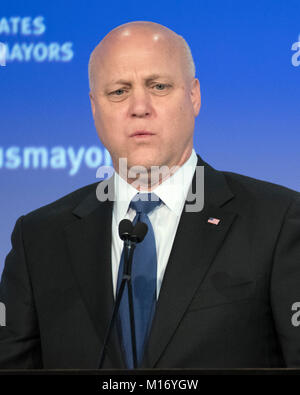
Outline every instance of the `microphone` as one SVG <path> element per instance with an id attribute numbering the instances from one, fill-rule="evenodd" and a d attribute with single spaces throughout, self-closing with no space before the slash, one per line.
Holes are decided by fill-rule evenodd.
<path id="1" fill-rule="evenodd" d="M 124 241 L 129 239 L 131 234 L 132 234 L 133 229 L 133 225 L 131 221 L 128 219 L 123 219 L 119 224 L 119 234 L 120 238 Z"/>
<path id="2" fill-rule="evenodd" d="M 143 241 L 148 231 L 148 226 L 144 223 L 142 222 L 138 222 L 135 226 L 131 232 L 130 240 L 135 243 L 139 243 Z"/>
<path id="3" fill-rule="evenodd" d="M 128 285 L 128 293 L 130 312 L 131 333 L 133 353 L 134 367 L 137 368 L 136 344 L 135 333 L 134 316 L 131 281 L 131 271 L 133 256 L 136 244 L 143 241 L 148 231 L 148 227 L 145 223 L 139 222 L 133 227 L 133 225 L 131 221 L 127 219 L 123 219 L 119 224 L 119 236 L 124 242 L 124 268 L 121 285 L 117 295 L 111 318 L 105 338 L 98 364 L 98 368 L 101 369 L 103 364 L 106 351 L 106 349 L 119 308 L 121 300 L 126 284 Z"/>
<path id="4" fill-rule="evenodd" d="M 127 281 L 128 291 L 129 313 L 130 320 L 131 334 L 131 339 L 133 358 L 133 364 L 134 368 L 137 368 L 137 357 L 136 342 L 135 325 L 134 316 L 133 295 L 131 277 L 133 256 L 136 244 L 143 241 L 148 231 L 148 227 L 145 223 L 141 222 L 137 222 L 137 223 L 131 232 L 131 234 L 128 241 L 124 241 L 124 264 L 123 281 Z"/>

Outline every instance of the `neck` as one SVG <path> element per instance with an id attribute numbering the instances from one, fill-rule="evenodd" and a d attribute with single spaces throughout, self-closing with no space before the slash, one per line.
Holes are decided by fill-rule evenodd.
<path id="1" fill-rule="evenodd" d="M 147 168 L 143 166 L 135 166 L 131 169 L 126 166 L 119 166 L 117 172 L 124 180 L 135 188 L 139 191 L 145 191 L 150 192 L 169 178 L 190 158 L 192 151 L 190 149 L 189 155 L 185 155 L 179 163 L 170 167 L 166 165 L 158 166 L 152 166 Z"/>

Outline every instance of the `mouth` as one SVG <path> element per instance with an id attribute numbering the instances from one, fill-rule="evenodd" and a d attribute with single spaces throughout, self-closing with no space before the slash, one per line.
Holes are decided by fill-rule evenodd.
<path id="1" fill-rule="evenodd" d="M 129 136 L 131 137 L 135 137 L 139 138 L 144 137 L 149 137 L 154 135 L 154 133 L 146 130 L 138 130 L 134 132 Z"/>

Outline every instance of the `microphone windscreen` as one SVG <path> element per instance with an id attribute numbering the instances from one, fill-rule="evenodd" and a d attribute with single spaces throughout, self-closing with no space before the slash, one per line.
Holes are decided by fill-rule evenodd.
<path id="1" fill-rule="evenodd" d="M 133 227 L 132 222 L 128 219 L 124 219 L 120 221 L 119 226 L 119 235 L 122 240 L 128 239 L 131 234 L 133 229 Z"/>
<path id="2" fill-rule="evenodd" d="M 132 238 L 135 238 L 136 242 L 139 243 L 143 241 L 148 231 L 148 227 L 145 223 L 141 222 L 137 222 L 137 223 L 134 228 L 131 235 Z"/>

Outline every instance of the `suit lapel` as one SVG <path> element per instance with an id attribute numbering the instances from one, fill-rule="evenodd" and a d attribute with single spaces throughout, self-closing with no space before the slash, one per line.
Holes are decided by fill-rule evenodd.
<path id="1" fill-rule="evenodd" d="M 98 202 L 96 195 L 96 186 L 93 192 L 72 212 L 76 218 L 74 222 L 65 229 L 74 274 L 78 284 L 80 292 L 100 340 L 100 344 L 99 349 L 95 350 L 95 355 L 100 355 L 106 332 L 107 326 L 110 321 L 114 303 L 112 284 L 111 259 L 111 232 L 113 201 Z M 115 336 L 111 336 L 111 340 L 107 348 L 107 356 L 114 367 L 122 366 L 122 360 Z"/>
<path id="2" fill-rule="evenodd" d="M 196 214 L 183 210 L 163 280 L 151 331 L 142 366 L 145 368 L 154 367 L 170 341 L 191 301 L 195 293 L 204 279 L 237 214 L 219 208 L 234 197 L 227 185 L 224 176 L 198 158 L 198 165 L 205 166 L 205 200 L 204 209 Z M 208 222 L 209 217 L 221 219 L 217 226 Z M 194 176 L 192 186 L 195 191 L 195 176 Z"/>

